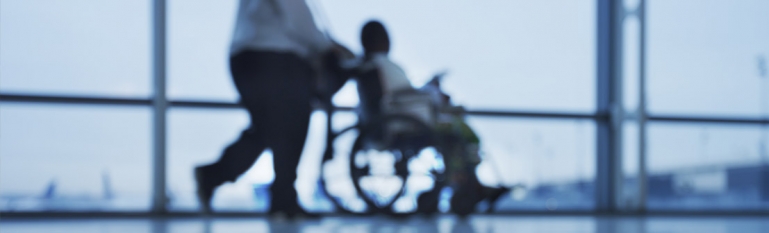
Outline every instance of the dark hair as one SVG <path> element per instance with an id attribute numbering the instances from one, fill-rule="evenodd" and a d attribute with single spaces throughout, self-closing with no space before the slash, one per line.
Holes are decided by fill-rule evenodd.
<path id="1" fill-rule="evenodd" d="M 365 52 L 367 53 L 372 52 L 388 52 L 390 47 L 390 43 L 388 34 L 383 24 L 376 20 L 371 20 L 364 25 L 361 32 L 361 42 Z"/>

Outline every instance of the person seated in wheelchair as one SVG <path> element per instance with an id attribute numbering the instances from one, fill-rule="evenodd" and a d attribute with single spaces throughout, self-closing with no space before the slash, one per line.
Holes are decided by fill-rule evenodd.
<path id="1" fill-rule="evenodd" d="M 462 108 L 451 104 L 450 97 L 440 90 L 440 74 L 420 89 L 416 89 L 412 86 L 403 69 L 389 59 L 388 55 L 390 47 L 389 36 L 383 24 L 377 21 L 368 21 L 361 30 L 361 41 L 364 52 L 363 60 L 354 73 L 357 78 L 357 86 L 360 98 L 359 117 L 363 128 L 376 127 L 372 124 L 381 124 L 382 117 L 389 114 L 402 114 L 412 116 L 426 124 L 438 139 L 438 149 L 443 155 L 448 185 L 457 190 L 452 198 L 452 212 L 466 214 L 473 211 L 475 204 L 487 198 L 496 199 L 503 190 L 491 189 L 482 186 L 475 175 L 475 168 L 481 162 L 478 153 L 480 140 L 474 132 L 465 122 Z M 437 212 L 439 190 L 432 190 L 421 195 L 418 202 L 419 212 Z M 381 140 L 389 135 L 380 135 L 374 140 Z"/>
<path id="2" fill-rule="evenodd" d="M 382 104 L 385 98 L 395 95 L 399 93 L 411 92 L 415 90 L 412 86 L 403 69 L 389 59 L 390 42 L 388 34 L 383 24 L 377 21 L 370 21 L 364 25 L 361 34 L 361 41 L 364 52 L 363 60 L 360 65 L 356 68 L 357 84 L 360 100 L 360 110 L 361 120 L 364 124 L 372 122 L 377 118 L 383 115 L 383 108 Z"/>
<path id="3" fill-rule="evenodd" d="M 428 127 L 432 127 L 434 120 L 432 107 L 429 95 L 415 89 L 407 77 L 403 69 L 389 58 L 390 43 L 387 31 L 381 22 L 373 20 L 366 23 L 362 29 L 360 37 L 364 53 L 362 60 L 354 69 L 353 74 L 356 78 L 360 102 L 358 109 L 359 122 L 363 129 L 381 129 L 373 135 L 373 142 L 383 142 L 394 137 L 399 133 L 410 132 L 414 133 L 414 129 L 407 130 L 409 123 L 405 122 L 403 118 L 415 118 Z M 392 119 L 396 115 L 402 117 L 400 121 Z M 418 122 L 410 121 L 411 125 Z M 430 131 L 430 128 L 421 131 Z M 400 122 L 401 127 L 397 128 Z"/>

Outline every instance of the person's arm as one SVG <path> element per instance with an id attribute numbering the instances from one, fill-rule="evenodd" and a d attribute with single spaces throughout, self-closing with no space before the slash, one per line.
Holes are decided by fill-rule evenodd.
<path id="1" fill-rule="evenodd" d="M 287 29 L 291 38 L 308 47 L 313 55 L 319 55 L 331 48 L 333 44 L 331 40 L 318 29 L 316 25 L 312 14 L 305 0 L 272 0 L 279 9 L 287 23 Z"/>

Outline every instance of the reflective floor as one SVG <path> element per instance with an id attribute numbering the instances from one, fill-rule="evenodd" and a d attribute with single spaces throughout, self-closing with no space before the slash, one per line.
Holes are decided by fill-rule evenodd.
<path id="1" fill-rule="evenodd" d="M 139 233 L 143 232 L 159 233 L 258 232 L 309 232 L 313 233 L 328 232 L 417 232 L 421 233 L 438 232 L 523 232 L 626 232 L 630 233 L 651 232 L 710 232 L 769 233 L 769 216 L 739 217 L 724 216 L 720 217 L 685 216 L 617 217 L 574 216 L 532 216 L 486 215 L 473 216 L 466 219 L 458 219 L 453 216 L 446 215 L 434 217 L 415 217 L 403 219 L 395 219 L 384 217 L 326 217 L 321 219 L 289 221 L 284 219 L 229 217 L 201 218 L 190 217 L 168 218 L 150 218 L 46 219 L 32 218 L 16 219 L 0 218 L 0 232 L 5 233 L 50 232 L 113 233 Z"/>

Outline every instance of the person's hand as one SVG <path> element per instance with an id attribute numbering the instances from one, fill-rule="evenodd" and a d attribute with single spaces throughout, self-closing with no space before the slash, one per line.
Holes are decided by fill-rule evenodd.
<path id="1" fill-rule="evenodd" d="M 335 41 L 332 41 L 332 45 L 330 49 L 330 52 L 334 53 L 340 61 L 341 60 L 346 60 L 353 59 L 355 58 L 355 54 L 346 47 Z"/>
<path id="2" fill-rule="evenodd" d="M 357 58 L 353 52 L 346 47 L 335 41 L 332 41 L 332 46 L 325 51 L 322 58 L 324 69 L 341 75 L 345 75 L 349 76 L 349 72 L 357 63 L 355 62 Z"/>
<path id="3" fill-rule="evenodd" d="M 319 92 L 321 99 L 327 98 L 328 99 L 342 87 L 351 76 L 351 71 L 342 64 L 355 58 L 355 55 L 350 50 L 338 43 L 334 41 L 332 46 L 323 53 L 321 58 L 322 64 L 320 79 L 318 84 Z"/>

